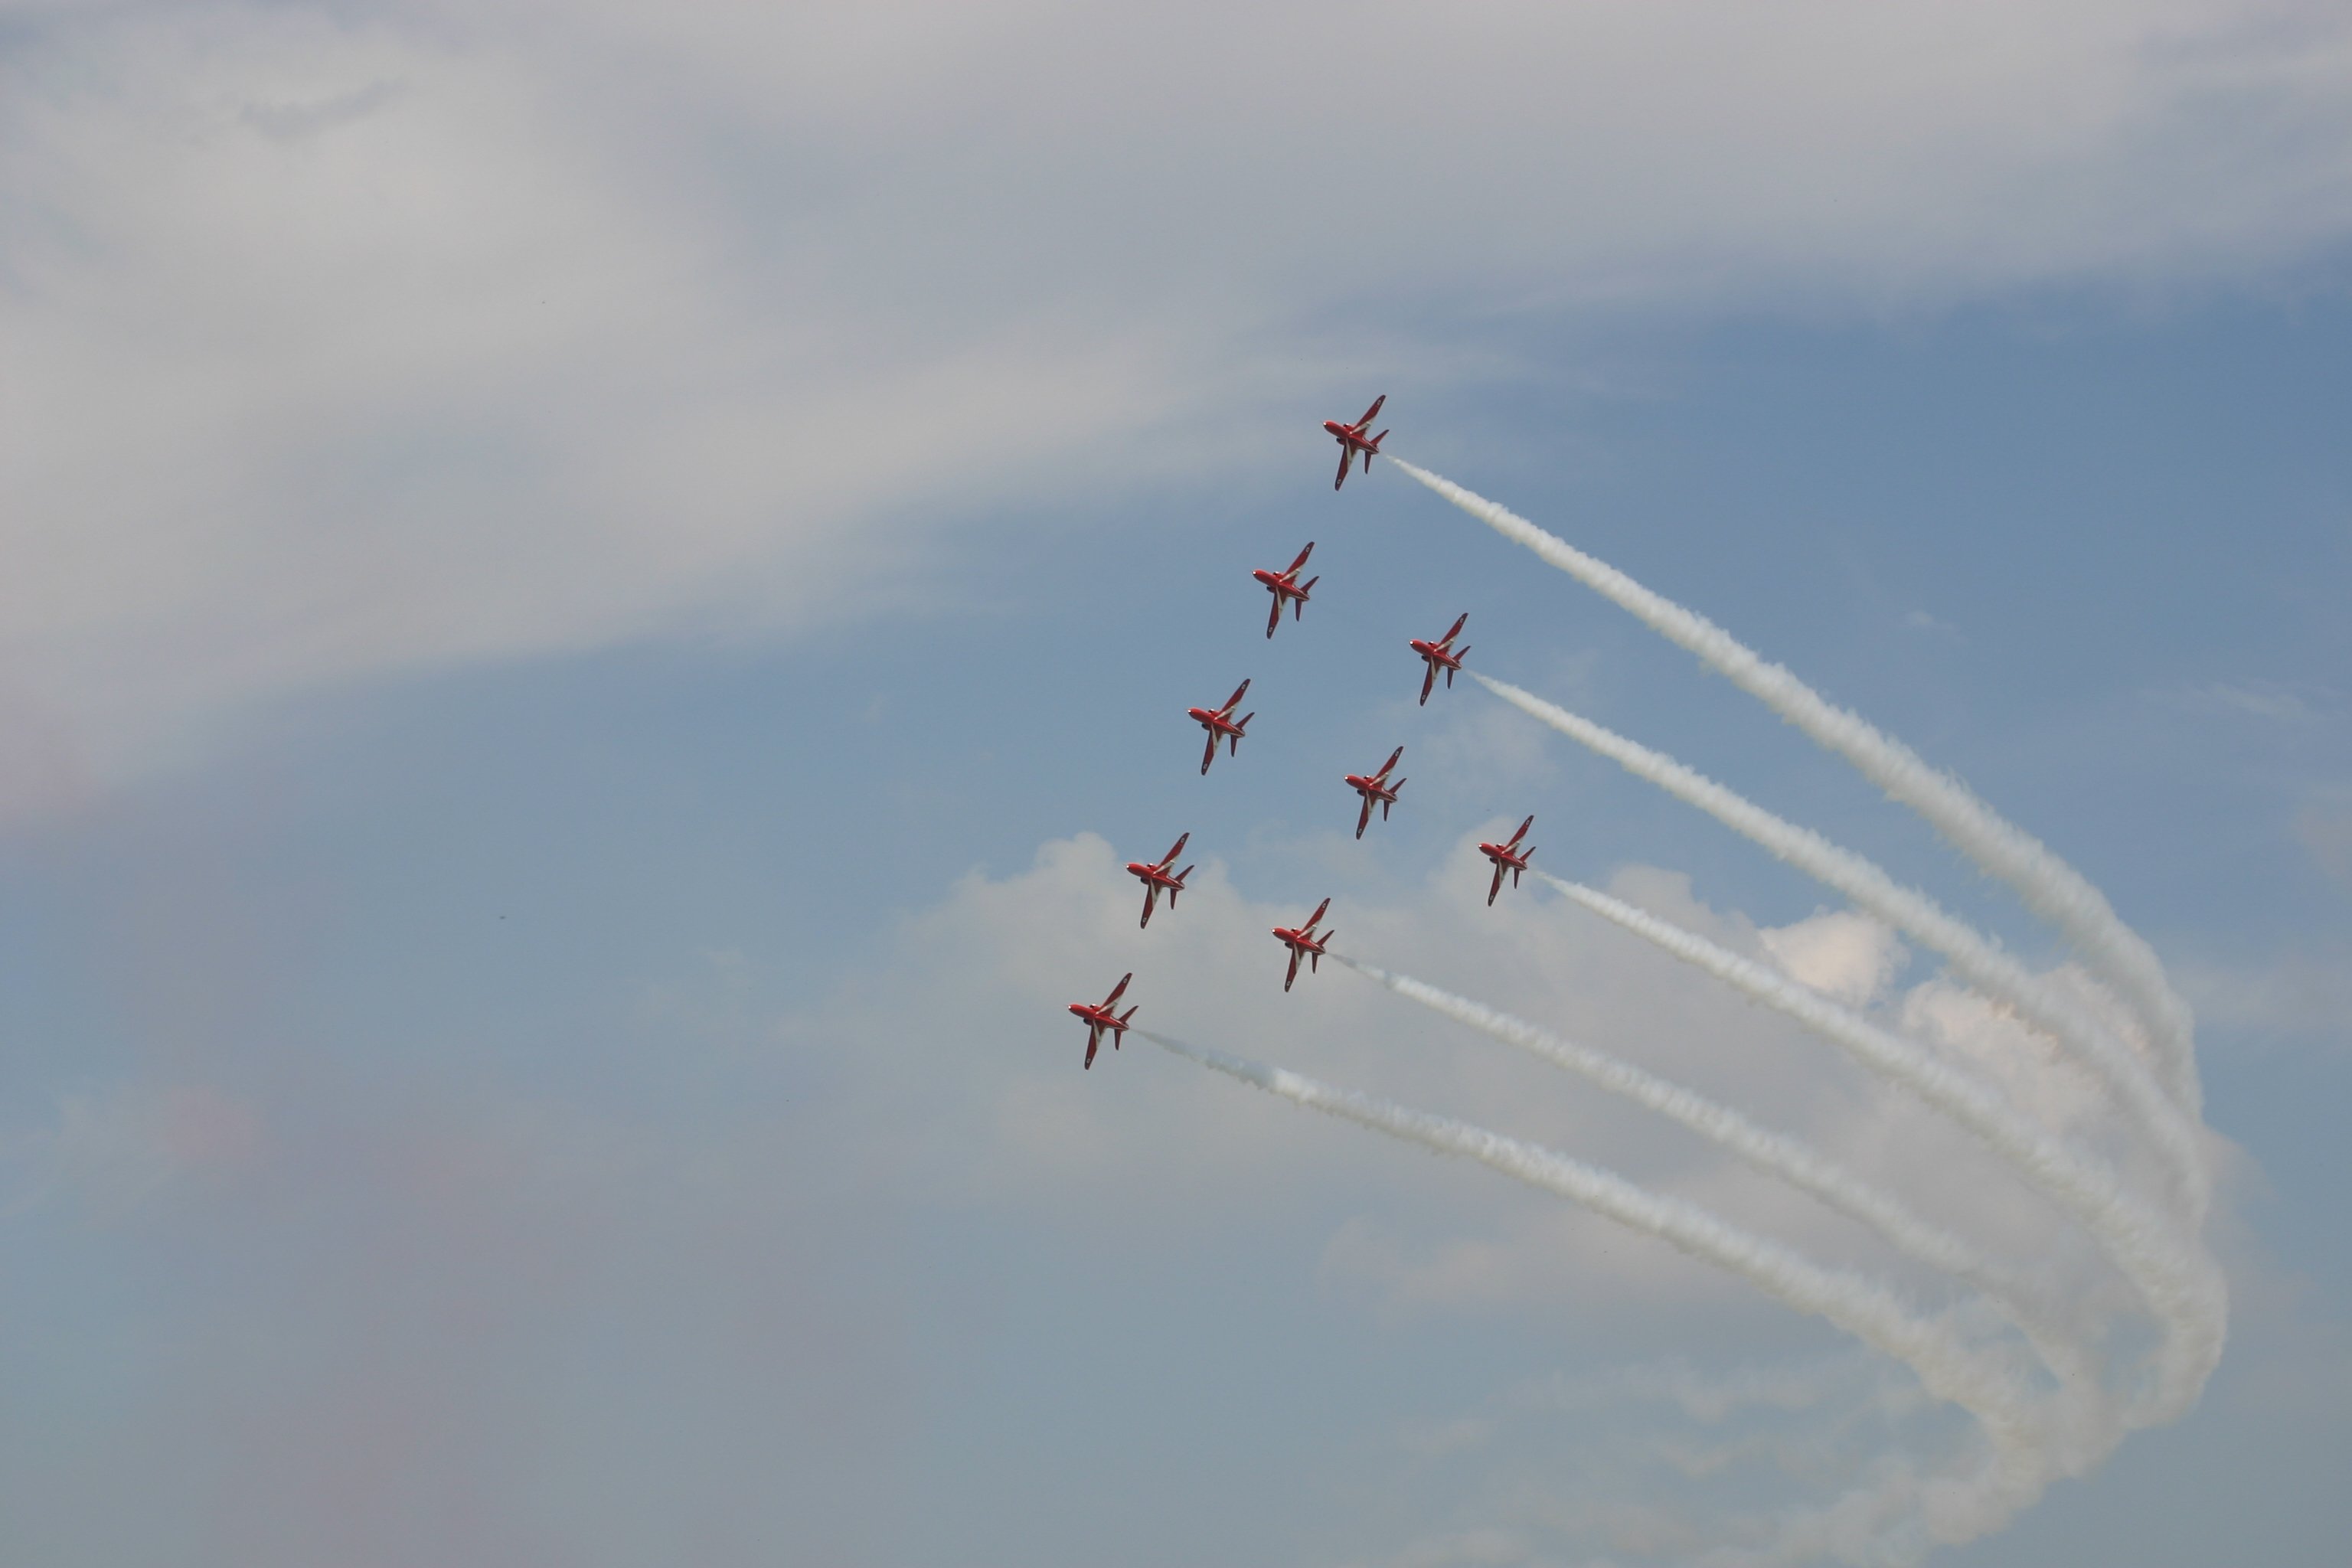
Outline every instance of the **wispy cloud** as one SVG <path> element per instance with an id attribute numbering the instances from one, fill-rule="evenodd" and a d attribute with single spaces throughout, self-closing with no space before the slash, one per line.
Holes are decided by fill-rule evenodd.
<path id="1" fill-rule="evenodd" d="M 2352 1049 L 2352 944 L 2307 949 L 2251 963 L 2186 962 L 2179 967 L 2182 983 L 2203 1020 L 2217 1029 Z"/>
<path id="2" fill-rule="evenodd" d="M 1865 12 L 1820 0 L 1763 16 L 1726 0 L 1387 13 L 1374 28 L 1337 5 L 1228 5 L 1213 22 L 1153 7 L 967 6 L 917 0 L 835 16 L 800 8 L 385 3 L 358 7 L 127 5 L 45 15 L 0 59 L 0 200 L 24 217 L 0 237 L 10 440 L 0 451 L 1 664 L 103 766 L 251 698 L 399 671 L 667 636 L 786 635 L 845 614 L 845 591 L 907 562 L 916 535 L 1024 501 L 1175 471 L 1164 438 L 1213 428 L 1231 462 L 1262 450 L 1248 416 L 1361 356 L 1330 324 L 1381 322 L 1390 359 L 1448 364 L 1396 324 L 1400 300 L 1555 310 L 1630 300 L 1669 312 L 1800 300 L 1930 306 L 2050 280 L 2238 277 L 2289 263 L 2351 232 L 2352 22 L 2275 0 L 2095 0 Z M 1340 151 L 1377 170 L 1379 200 L 1334 169 Z"/>
<path id="3" fill-rule="evenodd" d="M 54 1125 L 0 1137 L 0 1157 L 15 1167 L 15 1208 L 63 1204 L 105 1222 L 126 1220 L 194 1186 L 225 1181 L 255 1167 L 264 1154 L 264 1122 L 259 1108 L 237 1097 L 201 1085 L 159 1085 L 142 1082 L 67 1095 L 59 1102 Z"/>
<path id="4" fill-rule="evenodd" d="M 2315 727 L 2336 719 L 2344 708 L 2340 696 L 2324 688 L 2309 685 L 2295 686 L 2266 681 L 2214 681 L 2175 689 L 2158 695 L 2158 700 L 2180 710 L 2203 716 L 2233 719 L 2252 718 L 2298 729 Z"/>

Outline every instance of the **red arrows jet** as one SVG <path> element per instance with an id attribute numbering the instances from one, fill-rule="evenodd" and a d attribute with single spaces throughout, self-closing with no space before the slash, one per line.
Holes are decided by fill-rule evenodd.
<path id="1" fill-rule="evenodd" d="M 1096 1005 L 1075 1003 L 1068 1005 L 1068 1011 L 1087 1023 L 1089 1028 L 1089 1038 L 1084 1066 L 1089 1069 L 1105 1030 L 1111 1031 L 1115 1050 L 1118 1047 L 1138 1006 L 1131 1005 L 1123 1015 L 1112 1010 L 1133 977 L 1130 972 L 1125 974 L 1102 1003 Z"/>
<path id="2" fill-rule="evenodd" d="M 1478 847 L 1480 852 L 1494 863 L 1495 870 L 1487 901 L 1490 907 L 1500 889 L 1506 870 L 1509 872 L 1513 885 L 1516 889 L 1536 847 L 1528 845 L 1522 848 L 1517 847 L 1530 827 L 1534 818 L 1529 815 L 1507 841 L 1499 845 L 1483 841 Z"/>
<path id="3" fill-rule="evenodd" d="M 1359 420 L 1350 426 L 1332 419 L 1323 422 L 1323 427 L 1342 446 L 1342 458 L 1335 482 L 1335 491 L 1343 485 L 1351 463 L 1360 452 L 1364 471 L 1369 472 L 1370 462 L 1389 432 L 1384 430 L 1377 436 L 1367 437 L 1366 431 L 1386 401 L 1383 393 Z"/>
<path id="4" fill-rule="evenodd" d="M 1302 618 L 1304 605 L 1319 577 L 1310 579 L 1304 584 L 1297 584 L 1297 577 L 1315 546 L 1311 540 L 1286 571 L 1277 573 L 1263 568 L 1254 570 L 1253 576 L 1272 593 L 1274 599 L 1266 628 L 1266 636 L 1270 639 L 1278 625 L 1281 612 L 1286 602 L 1293 607 L 1295 620 Z"/>
<path id="5" fill-rule="evenodd" d="M 1386 776 L 1400 760 L 1403 747 L 1399 746 L 1379 770 L 1370 776 L 1350 773 L 1345 776 L 1345 782 L 1363 798 L 1355 837 L 1360 840 L 1367 826 L 1375 802 L 1380 805 L 1382 819 L 1387 821 L 1390 809 L 1406 780 L 1401 777 L 1391 784 L 1386 782 Z"/>
<path id="6" fill-rule="evenodd" d="M 1420 701 L 1424 706 L 1433 689 L 1440 669 L 1444 668 L 1447 688 L 1451 689 L 1454 675 L 1462 667 L 1462 661 L 1469 650 L 1466 645 L 1459 650 L 1453 649 L 1451 644 L 1466 623 L 1468 612 L 1465 612 L 1443 637 L 1434 641 L 1409 638 L 1409 646 L 1427 665 Z"/>
<path id="7" fill-rule="evenodd" d="M 1221 738 L 1228 742 L 1229 754 L 1237 754 L 1238 743 L 1255 712 L 1235 721 L 1230 716 L 1252 682 L 1245 679 L 1223 706 L 1214 710 L 1194 707 L 1188 710 L 1188 715 L 1208 731 L 1208 739 L 1201 766 L 1203 775 L 1209 771 Z"/>
<path id="8" fill-rule="evenodd" d="M 1328 909 L 1330 900 L 1327 897 L 1305 923 L 1297 928 L 1275 927 L 1271 932 L 1290 950 L 1289 964 L 1285 984 L 1286 993 L 1292 987 L 1302 957 L 1307 960 L 1311 973 L 1319 967 L 1319 960 L 1335 932 L 1327 931 L 1318 935 L 1315 929 Z"/>
<path id="9" fill-rule="evenodd" d="M 1147 890 L 1139 927 L 1147 927 L 1161 890 L 1166 892 L 1172 909 L 1192 867 L 1188 866 L 1181 871 L 1171 873 L 1169 868 L 1190 838 L 1188 831 L 1178 839 L 1159 863 L 1129 862 L 1125 869 L 1144 882 Z"/>

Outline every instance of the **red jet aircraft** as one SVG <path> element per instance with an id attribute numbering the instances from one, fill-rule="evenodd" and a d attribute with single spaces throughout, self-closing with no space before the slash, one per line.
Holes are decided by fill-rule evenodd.
<path id="1" fill-rule="evenodd" d="M 1209 771 L 1221 739 L 1228 742 L 1230 754 L 1237 754 L 1238 743 L 1255 712 L 1235 721 L 1230 716 L 1252 682 L 1245 679 L 1223 706 L 1214 710 L 1194 707 L 1188 710 L 1188 715 L 1208 731 L 1208 739 L 1201 766 L 1203 775 Z"/>
<path id="2" fill-rule="evenodd" d="M 1367 437 L 1366 432 L 1386 400 L 1383 393 L 1359 420 L 1350 426 L 1332 419 L 1325 421 L 1322 426 L 1342 446 L 1342 458 L 1335 482 L 1335 491 L 1343 485 L 1351 463 L 1360 452 L 1364 471 L 1369 472 L 1370 462 L 1389 432 L 1384 430 L 1377 436 Z"/>
<path id="3" fill-rule="evenodd" d="M 1087 1023 L 1089 1028 L 1089 1038 L 1084 1066 L 1089 1069 L 1105 1030 L 1112 1032 L 1115 1050 L 1118 1047 L 1130 1020 L 1138 1008 L 1131 1005 L 1123 1015 L 1112 1010 L 1133 977 L 1130 972 L 1125 974 L 1102 1003 L 1096 1005 L 1075 1003 L 1068 1005 L 1068 1011 Z"/>
<path id="4" fill-rule="evenodd" d="M 1495 870 L 1487 901 L 1490 907 L 1500 889 L 1506 870 L 1510 873 L 1513 887 L 1517 888 L 1536 846 L 1529 845 L 1522 848 L 1517 847 L 1530 827 L 1533 818 L 1530 814 L 1507 841 L 1499 845 L 1484 841 L 1478 846 L 1480 852 L 1494 863 Z"/>
<path id="5" fill-rule="evenodd" d="M 1328 942 L 1335 933 L 1327 931 L 1318 935 L 1315 929 L 1328 909 L 1330 900 L 1327 897 L 1305 923 L 1297 928 L 1275 927 L 1271 932 L 1290 950 L 1289 964 L 1285 984 L 1286 993 L 1292 987 L 1302 957 L 1308 962 L 1311 973 L 1318 969 L 1320 956 L 1324 955 Z"/>
<path id="6" fill-rule="evenodd" d="M 1166 892 L 1172 910 L 1192 866 L 1172 874 L 1169 868 L 1190 838 L 1188 831 L 1178 839 L 1159 863 L 1129 862 L 1126 869 L 1144 882 L 1147 891 L 1139 926 L 1147 928 L 1161 890 Z"/>
<path id="7" fill-rule="evenodd" d="M 1386 782 L 1386 776 L 1400 760 L 1403 747 L 1399 746 L 1382 766 L 1371 775 L 1345 774 L 1345 782 L 1363 798 L 1355 837 L 1360 839 L 1368 825 L 1372 808 L 1376 802 L 1380 805 L 1382 819 L 1387 821 L 1390 809 L 1406 780 L 1401 777 L 1391 784 Z"/>
<path id="8" fill-rule="evenodd" d="M 1466 623 L 1468 612 L 1465 612 L 1442 638 L 1434 640 L 1409 639 L 1409 646 L 1428 665 L 1419 701 L 1425 706 L 1440 669 L 1444 668 L 1447 688 L 1451 689 L 1454 674 L 1461 669 L 1463 660 L 1469 649 L 1466 646 L 1457 651 L 1450 646 Z"/>
<path id="9" fill-rule="evenodd" d="M 1263 568 L 1253 571 L 1253 576 L 1272 593 L 1274 598 L 1265 634 L 1270 639 L 1278 625 L 1281 612 L 1286 602 L 1293 607 L 1295 620 L 1303 618 L 1303 607 L 1319 577 L 1312 578 L 1303 584 L 1297 583 L 1297 575 L 1315 546 L 1311 540 L 1286 571 L 1278 573 Z"/>

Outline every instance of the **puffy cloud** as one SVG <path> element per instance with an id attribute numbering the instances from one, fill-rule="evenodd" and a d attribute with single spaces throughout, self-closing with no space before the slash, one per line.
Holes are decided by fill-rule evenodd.
<path id="1" fill-rule="evenodd" d="M 1789 926 L 1765 929 L 1757 933 L 1766 952 L 1793 980 L 1853 1005 L 1874 1003 L 1907 961 L 1908 953 L 1892 931 L 1872 918 L 1852 911 L 1825 911 Z"/>

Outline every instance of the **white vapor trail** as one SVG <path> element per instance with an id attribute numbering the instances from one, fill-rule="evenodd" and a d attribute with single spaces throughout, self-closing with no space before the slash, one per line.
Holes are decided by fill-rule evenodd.
<path id="1" fill-rule="evenodd" d="M 2167 1331 L 2149 1419 L 2170 1420 L 2192 1404 L 2220 1355 L 2226 1322 L 2226 1300 L 2216 1268 L 2171 1220 L 2149 1209 L 2123 1189 L 2114 1173 L 2015 1110 L 1983 1082 L 1937 1059 L 1931 1053 L 1768 968 L 1603 892 L 1536 870 L 1534 875 L 1575 902 L 1793 1018 L 1870 1070 L 1908 1089 L 1985 1142 L 2084 1226 L 2140 1292 Z"/>
<path id="2" fill-rule="evenodd" d="M 2039 1492 L 2040 1466 L 2021 1461 L 2037 1451 L 2041 1425 L 2014 1387 L 2006 1368 L 1976 1352 L 1945 1325 L 1916 1313 L 1884 1286 L 1850 1271 L 1824 1267 L 1780 1244 L 1734 1225 L 1697 1205 L 1644 1188 L 1612 1172 L 1468 1123 L 1412 1109 L 1223 1051 L 1192 1045 L 1138 1027 L 1134 1033 L 1168 1050 L 1276 1096 L 1441 1153 L 1468 1158 L 1661 1240 L 1693 1257 L 1738 1274 L 1793 1310 L 1817 1315 L 1912 1368 L 1931 1393 L 1974 1414 L 1985 1426 L 1998 1452 L 2019 1459 L 2003 1463 L 2005 1471 Z M 2005 1500 L 2011 1510 L 2032 1500 L 2030 1496 Z"/>
<path id="3" fill-rule="evenodd" d="M 1800 1140 L 1759 1126 L 1736 1110 L 1602 1051 L 1565 1039 L 1498 1010 L 1423 982 L 1333 952 L 1328 956 L 1394 993 L 1572 1072 L 1675 1122 L 1865 1225 L 1912 1258 L 2012 1301 L 2022 1298 L 2022 1284 L 1966 1241 L 1913 1212 L 1895 1196 L 1836 1163 Z"/>
<path id="4" fill-rule="evenodd" d="M 2193 1116 L 2202 1105 L 2193 1055 L 2193 1018 L 2147 944 L 2119 919 L 2103 894 L 2041 842 L 2005 820 L 1969 789 L 1853 712 L 1832 704 L 1786 668 L 1766 660 L 1704 616 L 1683 607 L 1491 500 L 1402 459 L 1393 459 L 1406 475 L 1620 605 L 1757 698 L 1815 742 L 1843 757 L 1891 797 L 1909 806 L 1977 864 L 2009 884 L 2034 912 L 2056 925 L 2090 967 L 2115 988 L 2147 1027 L 2172 1097 Z"/>
<path id="5" fill-rule="evenodd" d="M 1468 670 L 1485 689 L 1548 726 L 1710 816 L 1947 958 L 1957 974 L 2086 1058 L 2121 1099 L 2126 1110 L 2150 1136 L 2197 1224 L 2210 1205 L 2210 1176 L 2195 1129 L 2179 1106 L 2165 1096 L 2131 1047 L 2083 1008 L 1925 894 L 1898 883 L 1874 863 L 1766 810 L 1684 763 L 1507 682 Z"/>

